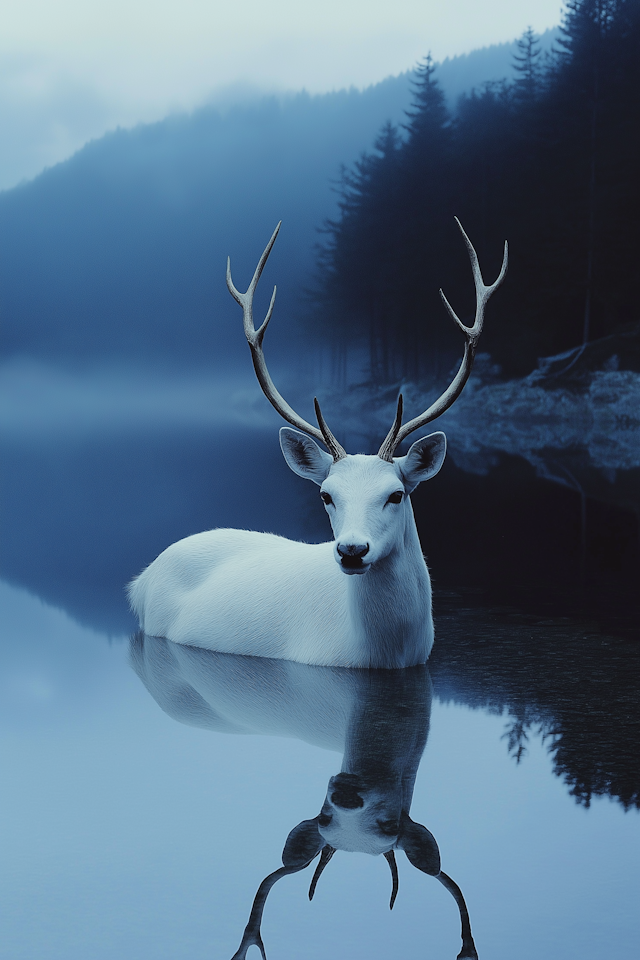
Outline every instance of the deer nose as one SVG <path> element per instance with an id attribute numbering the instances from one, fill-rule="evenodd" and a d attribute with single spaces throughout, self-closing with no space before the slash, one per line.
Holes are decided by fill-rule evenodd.
<path id="1" fill-rule="evenodd" d="M 331 802 L 336 806 L 345 809 L 356 809 L 364 806 L 364 800 L 359 794 L 355 786 L 351 784 L 341 783 L 337 783 L 331 795 Z"/>
<path id="2" fill-rule="evenodd" d="M 361 559 L 369 552 L 369 543 L 361 544 L 352 543 L 348 544 L 337 543 L 337 550 L 342 559 L 346 558 Z"/>

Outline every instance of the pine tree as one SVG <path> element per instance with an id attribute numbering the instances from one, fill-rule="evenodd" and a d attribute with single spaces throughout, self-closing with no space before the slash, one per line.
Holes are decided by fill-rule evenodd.
<path id="1" fill-rule="evenodd" d="M 390 125 L 381 132 L 374 153 L 364 157 L 344 175 L 339 219 L 330 226 L 331 242 L 326 249 L 331 267 L 323 293 L 328 316 L 344 324 L 345 335 L 369 346 L 371 376 L 380 381 L 438 373 L 438 364 L 452 363 L 459 350 L 456 329 L 445 321 L 436 293 L 440 286 L 455 296 L 458 314 L 473 317 L 473 293 L 452 216 L 460 216 L 488 274 L 497 269 L 502 240 L 508 236 L 513 253 L 508 281 L 495 299 L 482 342 L 509 375 L 527 374 L 539 357 L 561 352 L 593 338 L 610 334 L 638 317 L 636 286 L 640 205 L 640 0 L 567 0 L 562 44 L 551 69 L 545 68 L 533 30 L 524 31 L 516 56 L 516 83 L 488 84 L 460 101 L 455 119 L 450 119 L 430 56 L 419 66 L 403 140 Z"/>
<path id="2" fill-rule="evenodd" d="M 392 322 L 399 245 L 398 236 L 397 195 L 401 142 L 397 128 L 387 122 L 376 139 L 373 153 L 362 155 L 351 168 L 343 168 L 339 187 L 340 199 L 339 203 L 340 217 L 325 224 L 325 232 L 330 235 L 320 252 L 320 284 L 325 292 L 321 299 L 330 309 L 330 319 L 334 326 L 334 341 L 342 354 L 347 341 L 368 342 L 371 375 L 377 379 L 387 380 L 390 374 L 387 334 Z"/>
<path id="3" fill-rule="evenodd" d="M 518 53 L 513 54 L 514 66 L 517 76 L 514 85 L 514 97 L 517 102 L 523 104 L 531 104 L 538 98 L 542 85 L 542 69 L 540 41 L 530 25 L 516 43 Z"/>
<path id="4" fill-rule="evenodd" d="M 413 102 L 406 114 L 408 122 L 405 126 L 408 136 L 408 148 L 410 153 L 413 149 L 420 150 L 439 142 L 445 129 L 449 126 L 450 120 L 443 91 L 434 76 L 436 67 L 429 53 L 415 71 L 415 78 L 412 83 Z"/>
<path id="5" fill-rule="evenodd" d="M 582 344 L 586 345 L 592 334 L 592 314 L 594 303 L 594 272 L 596 268 L 598 221 L 598 170 L 601 139 L 603 100 L 603 70 L 606 57 L 606 38 L 615 22 L 621 0 L 566 0 L 566 9 L 562 27 L 563 36 L 560 41 L 566 61 L 560 80 L 573 95 L 573 112 L 574 144 L 581 146 L 584 160 L 585 178 L 583 198 L 585 251 L 584 270 L 584 300 Z"/>
<path id="6" fill-rule="evenodd" d="M 565 10 L 561 27 L 563 35 L 559 41 L 566 58 L 572 65 L 574 69 L 579 69 L 584 64 L 590 65 L 597 56 L 603 39 L 614 25 L 622 8 L 626 5 L 624 0 L 565 0 Z"/>

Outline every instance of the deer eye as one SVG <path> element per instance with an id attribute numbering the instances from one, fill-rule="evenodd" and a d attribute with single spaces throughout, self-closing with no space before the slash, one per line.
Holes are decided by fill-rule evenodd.
<path id="1" fill-rule="evenodd" d="M 398 504 L 402 502 L 404 495 L 404 491 L 396 491 L 389 496 L 387 503 Z"/>
<path id="2" fill-rule="evenodd" d="M 325 505 L 329 505 L 334 503 L 331 497 L 326 491 L 322 491 L 320 494 L 321 498 Z"/>

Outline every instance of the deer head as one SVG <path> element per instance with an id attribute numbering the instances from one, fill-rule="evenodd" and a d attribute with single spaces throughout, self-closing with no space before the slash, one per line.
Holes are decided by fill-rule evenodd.
<path id="1" fill-rule="evenodd" d="M 441 431 L 416 440 L 404 457 L 393 457 L 397 446 L 412 433 L 441 416 L 458 398 L 470 375 L 483 323 L 486 304 L 506 274 L 508 255 L 506 241 L 501 271 L 491 286 L 484 285 L 475 250 L 460 223 L 456 218 L 469 254 L 476 290 L 476 313 L 473 327 L 462 323 L 440 290 L 444 305 L 465 336 L 464 354 L 459 368 L 450 385 L 426 410 L 403 425 L 403 396 L 399 395 L 395 419 L 376 456 L 349 455 L 335 437 L 324 419 L 318 400 L 314 398 L 317 427 L 307 422 L 294 411 L 279 393 L 268 371 L 262 346 L 265 333 L 274 309 L 276 290 L 275 286 L 265 319 L 256 331 L 253 318 L 253 299 L 258 282 L 280 229 L 278 225 L 260 259 L 247 291 L 242 293 L 233 285 L 229 260 L 227 266 L 227 284 L 230 292 L 243 309 L 244 330 L 251 351 L 255 372 L 264 394 L 278 412 L 294 429 L 283 427 L 280 432 L 280 442 L 286 462 L 295 473 L 318 484 L 333 529 L 335 560 L 346 575 L 362 575 L 402 546 L 405 528 L 410 519 L 409 496 L 419 483 L 436 475 L 442 466 L 446 452 L 446 437 Z"/>
<path id="2" fill-rule="evenodd" d="M 286 461 L 294 472 L 319 484 L 321 497 L 328 515 L 334 536 L 334 556 L 342 571 L 348 575 L 364 574 L 376 563 L 401 547 L 410 513 L 408 496 L 420 482 L 435 476 L 442 466 L 446 450 L 446 437 L 441 431 L 415 442 L 406 456 L 390 461 L 377 457 L 361 455 L 347 455 L 335 462 L 311 438 L 296 430 L 280 428 L 280 442 Z"/>

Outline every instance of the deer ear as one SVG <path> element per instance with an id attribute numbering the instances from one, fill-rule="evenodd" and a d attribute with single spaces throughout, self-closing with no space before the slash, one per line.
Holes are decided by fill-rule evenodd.
<path id="1" fill-rule="evenodd" d="M 325 843 L 318 830 L 318 817 L 311 820 L 305 820 L 292 829 L 286 841 L 282 856 L 282 860 L 285 867 L 300 866 L 305 866 L 318 854 Z"/>
<path id="2" fill-rule="evenodd" d="M 297 430 L 287 427 L 282 427 L 279 433 L 281 449 L 287 463 L 294 473 L 304 478 L 309 479 L 320 485 L 324 482 L 333 463 L 333 458 L 321 449 L 311 437 Z"/>
<path id="3" fill-rule="evenodd" d="M 440 431 L 415 441 L 405 456 L 395 460 L 408 487 L 408 493 L 412 492 L 420 482 L 430 479 L 438 473 L 442 466 L 446 453 L 446 435 Z"/>
<path id="4" fill-rule="evenodd" d="M 410 862 L 418 869 L 428 875 L 437 876 L 440 872 L 440 856 L 437 842 L 431 833 L 422 825 L 414 822 L 405 812 L 401 820 L 400 836 L 397 842 L 397 847 L 403 849 Z"/>

